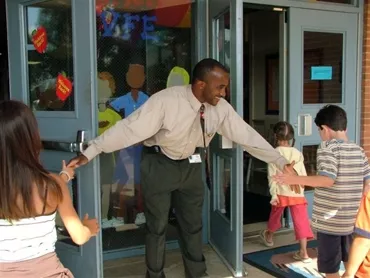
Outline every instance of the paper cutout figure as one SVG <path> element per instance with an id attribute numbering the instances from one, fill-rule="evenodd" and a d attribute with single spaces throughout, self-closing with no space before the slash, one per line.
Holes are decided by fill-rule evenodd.
<path id="1" fill-rule="evenodd" d="M 109 104 L 117 111 L 124 114 L 125 117 L 128 117 L 130 115 L 142 105 L 144 104 L 149 97 L 144 92 L 140 91 L 145 81 L 145 75 L 144 66 L 137 64 L 130 64 L 128 71 L 126 74 L 126 83 L 130 86 L 131 90 L 126 94 L 116 99 Z"/>
<path id="2" fill-rule="evenodd" d="M 117 122 L 122 119 L 120 115 L 115 111 L 107 106 L 106 104 L 109 100 L 115 90 L 115 85 L 113 77 L 107 72 L 103 72 L 98 74 L 98 95 L 99 107 L 98 118 L 99 122 L 98 127 L 98 135 L 101 135 L 105 131 L 111 127 Z"/>
<path id="3" fill-rule="evenodd" d="M 166 87 L 168 88 L 173 86 L 188 85 L 190 81 L 190 77 L 187 71 L 183 68 L 176 66 L 170 71 L 170 73 L 167 80 L 167 85 Z"/>
<path id="4" fill-rule="evenodd" d="M 137 144 L 137 145 L 129 147 L 120 151 L 120 154 L 117 163 L 115 176 L 118 180 L 118 183 L 122 185 L 127 189 L 133 189 L 130 191 L 126 190 L 125 194 L 128 196 L 135 192 L 136 198 L 136 207 L 137 213 L 135 221 L 135 224 L 139 225 L 145 223 L 145 217 L 143 213 L 143 207 L 140 180 L 140 164 L 142 148 L 142 144 Z M 127 117 L 128 117 L 143 105 L 149 97 L 145 93 L 140 90 L 144 84 L 145 80 L 145 73 L 144 66 L 139 64 L 130 64 L 126 76 L 126 82 L 131 87 L 131 91 L 111 102 L 110 105 L 117 111 Z M 133 188 L 131 188 L 126 184 L 133 178 Z M 124 169 L 128 169 L 133 167 L 133 171 L 122 171 Z M 127 175 L 133 172 L 133 176 Z"/>
<path id="5" fill-rule="evenodd" d="M 144 66 L 139 64 L 131 64 L 130 63 L 129 68 L 126 74 L 126 81 L 129 86 L 130 86 L 131 90 L 137 90 L 141 89 L 145 81 L 145 73 Z"/>
<path id="6" fill-rule="evenodd" d="M 42 53 L 44 53 L 46 50 L 48 42 L 46 30 L 44 27 L 41 26 L 32 32 L 32 41 L 35 48 L 37 52 Z"/>
<path id="7" fill-rule="evenodd" d="M 113 216 L 112 208 L 115 201 L 112 196 L 116 190 L 117 185 L 114 177 L 114 173 L 116 166 L 116 162 L 115 153 L 102 153 L 100 156 L 100 179 L 102 195 L 101 211 L 102 219 L 102 228 L 110 228 L 124 225 L 123 217 L 119 219 Z M 115 91 L 115 81 L 112 75 L 108 72 L 102 72 L 98 74 L 97 84 L 98 102 L 98 135 L 100 135 L 121 119 L 121 117 L 117 112 L 110 108 L 107 104 Z"/>
<path id="8" fill-rule="evenodd" d="M 72 88 L 73 86 L 71 81 L 69 80 L 64 72 L 63 72 L 59 74 L 56 81 L 56 94 L 58 98 L 62 101 L 65 101 L 69 96 L 72 92 Z"/>

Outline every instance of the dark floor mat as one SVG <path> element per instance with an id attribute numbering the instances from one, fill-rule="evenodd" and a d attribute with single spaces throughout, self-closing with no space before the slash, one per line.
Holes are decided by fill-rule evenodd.
<path id="1" fill-rule="evenodd" d="M 323 274 L 318 272 L 317 265 L 317 240 L 310 240 L 307 245 L 307 250 L 309 255 L 313 261 L 309 263 L 305 263 L 298 261 L 293 258 L 294 253 L 300 248 L 298 243 L 285 246 L 244 254 L 243 261 L 275 277 L 282 278 L 324 278 Z M 344 266 L 342 262 L 340 269 L 340 274 L 342 275 L 344 271 Z"/>

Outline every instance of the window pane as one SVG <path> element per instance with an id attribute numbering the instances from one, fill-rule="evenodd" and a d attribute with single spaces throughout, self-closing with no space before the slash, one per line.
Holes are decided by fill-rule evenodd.
<path id="1" fill-rule="evenodd" d="M 243 206 L 244 206 L 244 220 L 243 218 L 244 225 L 257 223 L 264 222 L 268 221 L 271 209 L 271 203 L 270 205 L 271 197 L 269 188 L 268 175 L 268 164 L 260 160 L 259 160 L 248 154 L 244 154 L 247 161 L 245 172 L 245 186 Z M 255 209 L 258 207 L 258 210 Z"/>
<path id="2" fill-rule="evenodd" d="M 229 67 L 230 67 L 230 17 L 230 13 L 228 12 L 224 14 L 218 19 L 217 25 L 218 23 L 218 34 L 215 36 L 217 39 L 218 56 L 217 60 L 223 64 Z"/>
<path id="3" fill-rule="evenodd" d="M 342 68 L 343 52 L 343 34 L 333 33 L 314 32 L 304 31 L 304 71 L 303 104 L 330 103 L 342 103 L 342 80 L 343 72 Z"/>
<path id="4" fill-rule="evenodd" d="M 318 145 L 305 145 L 307 146 L 303 146 L 303 150 L 302 151 L 304 158 L 304 163 L 306 170 L 308 176 L 317 174 L 317 161 L 316 163 L 317 157 L 317 153 Z M 305 187 L 305 189 L 306 191 L 311 190 L 313 190 L 313 188 L 309 187 Z"/>
<path id="5" fill-rule="evenodd" d="M 230 200 L 231 196 L 230 192 L 231 178 L 231 158 L 217 157 L 217 172 L 218 176 L 215 184 L 219 193 L 214 196 L 217 198 L 216 205 L 216 209 L 228 218 L 230 218 Z"/>
<path id="6" fill-rule="evenodd" d="M 177 85 L 185 85 L 190 83 L 191 63 L 193 55 L 191 50 L 194 43 L 191 33 L 195 30 L 196 26 L 192 25 L 192 17 L 195 6 L 187 0 L 155 1 L 116 1 L 96 0 L 97 37 L 97 59 L 98 107 L 98 134 L 102 133 L 121 119 L 129 116 L 145 103 L 150 96 L 163 89 Z M 141 246 L 145 244 L 145 223 L 144 204 L 140 176 L 140 164 L 142 145 L 140 144 L 109 154 L 100 154 L 100 165 L 102 208 L 102 234 L 104 251 Z M 169 223 L 166 240 L 177 240 L 176 220 L 175 219 L 176 211 L 172 210 L 168 216 Z"/>
<path id="7" fill-rule="evenodd" d="M 73 82 L 73 60 L 72 37 L 72 23 L 71 0 L 61 0 L 59 1 L 47 1 L 28 6 L 25 11 L 27 20 L 27 42 L 29 93 L 30 104 L 34 111 L 74 111 Z"/>
<path id="8" fill-rule="evenodd" d="M 231 176 L 231 159 L 227 159 L 218 157 L 217 164 L 218 162 L 217 171 L 218 175 L 216 183 L 218 187 L 219 194 L 217 194 L 218 201 L 217 199 L 216 209 L 228 218 L 230 218 L 230 208 L 231 196 L 230 192 Z M 215 28 L 217 33 L 213 35 L 216 40 L 215 44 L 217 51 L 217 55 L 216 59 L 223 64 L 229 67 L 230 65 L 230 12 L 226 12 L 218 17 L 215 23 L 217 28 Z M 230 103 L 230 91 L 228 86 L 225 99 Z M 220 140 L 224 140 L 227 138 L 221 138 L 220 136 Z"/>
<path id="9" fill-rule="evenodd" d="M 353 4 L 353 0 L 317 0 L 315 1 L 322 2 L 336 3 L 343 4 Z"/>

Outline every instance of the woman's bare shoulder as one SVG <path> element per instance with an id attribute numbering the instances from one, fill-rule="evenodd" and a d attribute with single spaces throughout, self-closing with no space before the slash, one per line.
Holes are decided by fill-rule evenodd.
<path id="1" fill-rule="evenodd" d="M 50 190 L 48 190 L 47 201 L 47 205 L 46 210 L 50 212 L 50 211 L 54 211 L 56 210 L 58 206 L 60 201 L 57 196 L 54 192 L 50 192 Z M 50 173 L 50 175 L 57 183 L 60 187 L 63 193 L 65 191 L 63 190 L 68 190 L 68 189 L 65 183 L 62 178 L 58 175 L 54 173 Z"/>

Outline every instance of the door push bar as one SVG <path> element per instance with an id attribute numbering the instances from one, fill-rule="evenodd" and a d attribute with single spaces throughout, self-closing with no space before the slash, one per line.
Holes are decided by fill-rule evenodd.
<path id="1" fill-rule="evenodd" d="M 48 150 L 66 152 L 76 153 L 79 154 L 83 152 L 87 147 L 87 142 L 85 142 L 86 136 L 86 131 L 80 129 L 77 133 L 76 142 L 67 142 L 51 141 L 43 140 L 42 143 L 44 150 Z"/>

